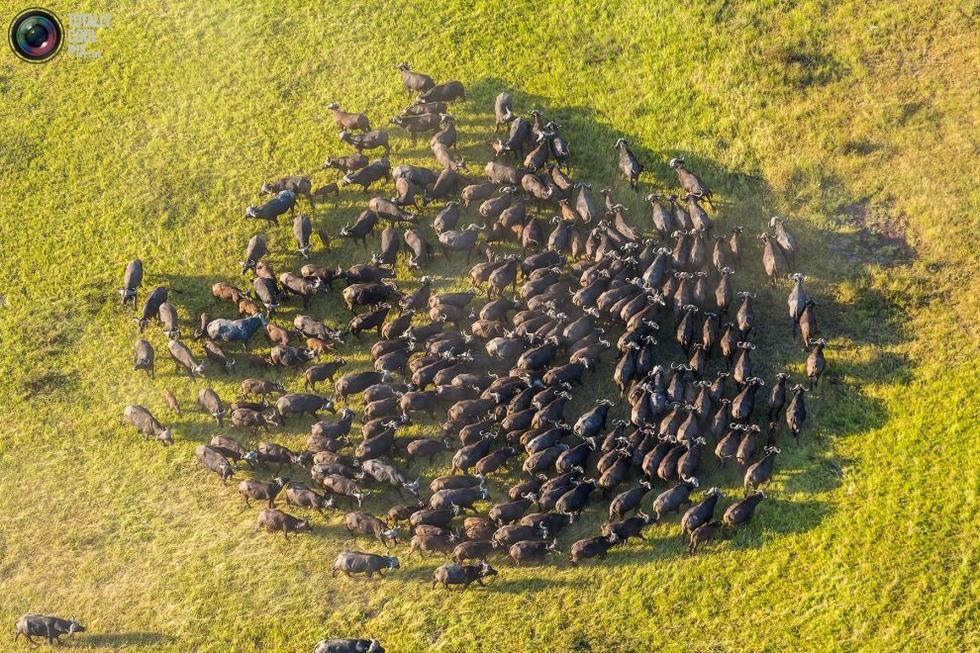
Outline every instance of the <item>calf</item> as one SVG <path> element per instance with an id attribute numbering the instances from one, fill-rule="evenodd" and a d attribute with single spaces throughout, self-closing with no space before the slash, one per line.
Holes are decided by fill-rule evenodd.
<path id="1" fill-rule="evenodd" d="M 212 294 L 216 300 L 222 300 L 229 301 L 237 305 L 241 299 L 247 297 L 246 292 L 231 284 L 224 282 L 219 282 L 212 285 Z M 206 333 L 206 322 L 202 331 Z"/>
<path id="2" fill-rule="evenodd" d="M 38 645 L 32 637 L 44 637 L 49 644 L 60 644 L 62 635 L 69 638 L 76 632 L 85 632 L 86 628 L 80 623 L 72 619 L 65 619 L 54 616 L 30 613 L 25 615 L 18 619 L 15 625 L 15 633 L 14 642 L 23 634 L 31 645 Z"/>
<path id="3" fill-rule="evenodd" d="M 289 532 L 295 532 L 310 531 L 311 529 L 309 522 L 298 518 L 278 510 L 269 508 L 263 510 L 259 513 L 257 521 L 258 527 L 273 533 L 281 531 L 287 540 Z"/>
<path id="4" fill-rule="evenodd" d="M 290 332 L 273 322 L 270 322 L 265 325 L 265 330 L 266 338 L 271 344 L 276 345 L 276 344 L 285 346 L 289 345 Z"/>
<path id="5" fill-rule="evenodd" d="M 313 337 L 308 337 L 306 340 L 307 349 L 315 354 L 315 358 L 319 359 L 320 357 L 333 352 L 336 346 L 334 342 L 328 341 Z"/>
<path id="6" fill-rule="evenodd" d="M 447 590 L 450 585 L 462 585 L 464 591 L 474 582 L 484 587 L 483 579 L 495 576 L 499 573 L 484 561 L 478 565 L 462 565 L 453 563 L 440 566 L 433 573 L 432 589 L 441 584 Z"/>
<path id="7" fill-rule="evenodd" d="M 349 533 L 365 535 L 374 537 L 385 546 L 389 547 L 389 541 L 393 544 L 397 544 L 397 536 L 399 532 L 399 528 L 395 526 L 389 529 L 384 522 L 368 513 L 361 511 L 357 511 L 348 513 L 345 518 L 345 525 Z"/>
<path id="8" fill-rule="evenodd" d="M 182 413 L 179 402 L 175 394 L 168 388 L 164 393 L 164 397 L 168 405 L 175 414 L 179 416 L 183 414 Z"/>
<path id="9" fill-rule="evenodd" d="M 812 339 L 818 332 L 815 314 L 816 301 L 808 298 L 804 303 L 800 316 L 799 323 L 801 337 L 806 348 L 810 347 Z"/>
<path id="10" fill-rule="evenodd" d="M 332 194 L 339 197 L 339 188 L 337 182 L 331 182 L 319 187 L 312 192 L 313 198 L 318 201 L 324 201 L 328 196 Z M 329 249 L 330 243 L 330 238 L 328 233 L 321 227 L 317 232 L 323 246 Z"/>
<path id="11" fill-rule="evenodd" d="M 238 302 L 238 310 L 240 315 L 247 317 L 255 317 L 261 315 L 261 310 L 258 304 L 253 301 L 249 298 L 245 297 Z"/>
<path id="12" fill-rule="evenodd" d="M 688 553 L 693 556 L 700 545 L 710 541 L 721 526 L 720 522 L 714 521 L 703 524 L 691 532 L 688 547 Z"/>
<path id="13" fill-rule="evenodd" d="M 369 579 L 376 573 L 384 577 L 383 570 L 400 568 L 398 558 L 391 556 L 384 556 L 354 551 L 345 551 L 337 556 L 332 567 L 331 576 L 335 576 L 338 571 L 342 572 L 350 577 L 358 573 L 366 574 Z"/>
<path id="14" fill-rule="evenodd" d="M 172 445 L 173 441 L 171 429 L 163 427 L 161 423 L 153 416 L 151 412 L 141 405 L 129 405 L 125 407 L 122 419 L 123 424 L 129 424 L 136 428 L 137 432 L 143 434 L 145 439 L 149 439 L 151 436 L 165 445 Z"/>

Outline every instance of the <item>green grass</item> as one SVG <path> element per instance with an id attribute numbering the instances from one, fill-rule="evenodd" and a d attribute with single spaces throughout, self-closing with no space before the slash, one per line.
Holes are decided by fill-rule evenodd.
<path id="1" fill-rule="evenodd" d="M 977 79 L 976 8 L 972 3 L 800 2 L 617 3 L 417 2 L 401 9 L 377 1 L 316 7 L 306 3 L 87 3 L 85 11 L 112 11 L 112 26 L 98 34 L 102 59 L 30 66 L 5 51 L 0 60 L 0 294 L 0 390 L 4 399 L 0 446 L 0 623 L 30 611 L 75 614 L 90 629 L 73 647 L 153 651 L 308 650 L 322 636 L 376 636 L 392 651 L 531 650 L 977 650 L 978 573 L 978 301 Z M 668 157 L 682 152 L 720 196 L 718 221 L 757 234 L 771 214 L 788 215 L 805 251 L 801 259 L 828 345 L 829 378 L 810 398 L 811 418 L 801 448 L 787 443 L 768 499 L 750 526 L 692 559 L 683 554 L 676 519 L 649 529 L 648 541 L 612 551 L 605 563 L 516 569 L 501 560 L 496 585 L 462 594 L 430 591 L 427 581 L 437 559 L 407 561 L 384 581 L 353 582 L 328 575 L 333 556 L 349 543 L 337 516 L 290 542 L 254 531 L 254 511 L 242 512 L 234 490 L 192 464 L 192 450 L 215 430 L 192 406 L 201 382 L 172 374 L 158 327 L 147 329 L 162 361 L 156 382 L 130 371 L 135 328 L 114 292 L 126 261 L 139 255 L 148 269 L 144 289 L 163 283 L 175 289 L 180 318 L 190 321 L 205 306 L 212 281 L 236 279 L 236 262 L 258 225 L 240 218 L 262 180 L 303 171 L 327 182 L 318 164 L 342 151 L 324 106 L 334 99 L 383 123 L 406 103 L 393 65 L 402 59 L 440 79 L 463 80 L 469 99 L 454 109 L 468 160 L 485 162 L 495 93 L 508 88 L 522 111 L 539 106 L 561 123 L 572 144 L 576 176 L 614 186 L 644 227 L 645 210 L 614 177 L 613 140 L 624 134 L 650 168 L 644 188 L 669 186 Z M 800 375 L 805 355 L 788 338 L 783 287 L 760 291 L 760 312 L 773 316 L 757 337 L 767 379 L 783 368 Z M 174 426 L 178 442 L 169 450 L 143 441 L 117 422 L 125 403 L 144 403 Z M 365 197 L 347 192 L 315 213 L 315 221 L 335 231 L 361 209 Z M 268 230 L 276 271 L 298 267 L 287 226 Z M 431 163 L 427 150 L 395 131 L 394 162 Z M 910 252 L 854 222 L 854 215 L 876 225 L 902 225 Z M 349 264 L 365 254 L 349 244 L 315 252 L 320 262 Z M 312 313 L 336 323 L 347 320 L 336 296 L 316 300 Z M 462 286 L 463 263 L 432 265 L 441 287 Z M 754 244 L 739 287 L 763 287 Z M 596 506 L 562 543 L 596 530 L 603 509 Z M 167 414 L 162 394 L 169 386 L 189 409 L 180 419 Z M 300 447 L 308 423 L 295 420 L 276 440 Z M 578 407 L 608 390 L 594 376 L 576 398 Z M 228 400 L 241 376 L 207 379 Z M 352 344 L 342 352 L 365 367 L 368 359 Z M 48 4 L 63 16 L 78 6 L 59 1 Z M 711 475 L 735 493 L 735 475 Z"/>

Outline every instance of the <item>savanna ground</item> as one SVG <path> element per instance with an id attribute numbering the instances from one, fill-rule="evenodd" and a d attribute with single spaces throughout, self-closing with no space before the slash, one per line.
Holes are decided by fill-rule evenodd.
<path id="1" fill-rule="evenodd" d="M 389 651 L 442 650 L 974 650 L 978 649 L 978 348 L 977 5 L 972 2 L 428 2 L 390 3 L 86 2 L 49 2 L 54 11 L 110 11 L 113 25 L 99 33 L 100 59 L 28 66 L 5 50 L 0 61 L 0 293 L 0 415 L 0 624 L 29 611 L 76 615 L 89 629 L 72 647 L 145 651 L 307 650 L 322 636 L 378 636 Z M 786 215 L 802 243 L 801 264 L 827 340 L 830 373 L 810 399 L 811 418 L 800 448 L 785 441 L 775 482 L 751 525 L 692 559 L 683 554 L 676 519 L 649 529 L 648 541 L 614 550 L 605 562 L 572 569 L 564 561 L 519 570 L 502 561 L 496 584 L 460 595 L 428 589 L 434 559 L 408 561 L 381 582 L 329 578 L 330 561 L 349 542 L 337 516 L 290 542 L 255 531 L 254 511 L 242 511 L 235 491 L 193 464 L 192 449 L 216 431 L 192 406 L 201 382 L 172 374 L 159 328 L 147 329 L 161 362 L 156 382 L 130 370 L 135 327 L 114 292 L 126 261 L 139 255 L 148 269 L 144 289 L 167 283 L 184 321 L 201 312 L 213 280 L 233 280 L 247 238 L 263 227 L 240 217 L 263 179 L 304 171 L 331 180 L 317 169 L 326 155 L 344 153 L 324 106 L 334 99 L 383 123 L 406 103 L 394 65 L 402 59 L 440 79 L 462 79 L 468 99 L 454 108 L 466 158 L 482 166 L 492 132 L 492 99 L 508 88 L 522 111 L 538 106 L 560 122 L 572 145 L 575 176 L 613 187 L 631 205 L 634 223 L 648 229 L 644 204 L 614 179 L 613 141 L 623 134 L 648 166 L 643 191 L 674 185 L 665 161 L 681 153 L 717 192 L 719 228 L 741 223 L 753 237 L 772 214 Z M 786 283 L 764 290 L 754 240 L 738 287 L 759 288 L 760 312 L 768 316 L 757 339 L 765 379 L 786 368 L 799 378 L 805 358 L 785 319 Z M 145 442 L 118 424 L 122 406 L 142 402 L 174 426 L 178 441 L 172 449 Z M 315 222 L 336 232 L 366 200 L 350 189 L 315 212 Z M 285 224 L 268 231 L 276 271 L 298 267 Z M 427 149 L 395 130 L 393 162 L 431 163 Z M 366 254 L 348 242 L 314 254 L 317 262 L 348 264 Z M 439 260 L 430 268 L 440 287 L 460 286 L 464 263 Z M 335 323 L 346 320 L 336 295 L 317 300 L 311 313 Z M 580 407 L 607 391 L 608 367 L 577 392 Z M 231 398 L 244 371 L 207 378 L 224 398 Z M 562 543 L 596 530 L 603 509 L 594 507 Z M 300 447 L 309 422 L 296 419 L 276 440 Z M 180 418 L 169 415 L 161 395 L 170 386 L 189 410 Z M 358 366 L 369 365 L 362 348 L 352 343 L 340 351 Z M 738 478 L 715 473 L 712 480 L 734 491 Z M 4 5 L 4 25 L 22 7 Z"/>

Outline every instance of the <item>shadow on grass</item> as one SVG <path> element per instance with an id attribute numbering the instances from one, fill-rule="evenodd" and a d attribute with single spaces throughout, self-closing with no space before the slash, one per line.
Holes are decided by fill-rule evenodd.
<path id="1" fill-rule="evenodd" d="M 769 220 L 786 198 L 778 196 L 756 172 L 734 169 L 697 151 L 657 151 L 645 148 L 634 134 L 619 132 L 590 107 L 554 105 L 548 98 L 525 92 L 497 78 L 485 78 L 467 87 L 469 102 L 490 108 L 497 93 L 506 88 L 514 97 L 515 112 L 524 116 L 533 107 L 544 109 L 547 119 L 554 119 L 571 145 L 573 162 L 572 177 L 592 180 L 594 189 L 612 187 L 615 199 L 629 208 L 628 218 L 634 227 L 650 234 L 649 208 L 644 198 L 649 192 L 678 191 L 678 181 L 666 162 L 675 155 L 684 158 L 688 168 L 697 172 L 713 190 L 716 209 L 711 214 L 715 234 L 728 234 L 735 225 L 743 228 L 743 267 L 735 274 L 735 289 L 756 291 L 755 306 L 758 324 L 750 339 L 759 347 L 753 358 L 753 373 L 769 381 L 780 371 L 791 372 L 791 383 L 806 382 L 802 375 L 807 355 L 797 334 L 794 338 L 785 303 L 792 284 L 781 275 L 773 289 L 761 270 L 761 247 L 756 237 L 768 229 Z M 906 340 L 903 311 L 879 290 L 861 286 L 853 305 L 839 306 L 825 289 L 845 281 L 860 280 L 866 273 L 864 262 L 840 255 L 832 245 L 838 236 L 809 221 L 789 219 L 788 225 L 798 240 L 799 250 L 793 268 L 813 277 L 805 284 L 808 294 L 817 300 L 818 333 L 828 339 L 828 373 L 815 391 L 807 396 L 810 416 L 798 447 L 789 436 L 782 415 L 778 423 L 778 444 L 783 450 L 776 474 L 788 491 L 814 493 L 829 491 L 838 485 L 846 462 L 821 460 L 822 439 L 811 437 L 815 427 L 836 437 L 866 433 L 883 425 L 889 416 L 882 402 L 861 390 L 864 383 L 884 384 L 909 381 L 911 373 L 910 361 L 903 355 L 877 349 L 869 360 L 857 363 L 846 362 L 846 352 L 849 348 L 898 345 Z M 831 512 L 831 505 L 817 501 L 790 502 L 770 496 L 759 508 L 758 517 L 765 517 L 764 528 L 751 530 L 783 535 L 813 529 Z M 631 191 L 616 173 L 616 156 L 612 146 L 619 136 L 626 139 L 645 168 L 638 192 Z M 741 481 L 746 468 L 731 466 L 721 472 L 709 454 L 703 461 L 702 488 L 718 484 L 741 496 Z M 567 413 L 575 416 L 588 407 L 594 397 L 610 393 L 590 378 L 583 387 L 575 387 Z M 673 334 L 661 328 L 658 363 L 684 362 L 682 350 L 673 342 Z M 488 160 L 491 154 L 483 143 L 466 147 L 467 160 Z M 758 394 L 756 420 L 763 422 L 768 386 Z M 593 375 L 607 379 L 616 361 L 607 359 Z M 709 364 L 708 379 L 726 368 L 716 357 Z M 483 125 L 485 141 L 495 137 L 491 123 Z M 616 328 L 604 337 L 613 342 L 622 332 Z M 854 198 L 840 197 L 836 200 L 846 205 L 856 203 Z M 844 376 L 857 381 L 857 385 L 839 383 Z M 616 407 L 609 418 L 626 416 Z M 757 546 L 766 537 L 761 535 L 749 545 Z M 741 533 L 736 539 L 743 544 L 750 543 Z M 832 184 L 835 193 L 841 194 L 841 184 Z M 730 497 L 719 508 L 720 512 L 734 499 Z M 665 488 L 658 482 L 653 495 Z"/>
<path id="2" fill-rule="evenodd" d="M 88 635 L 75 641 L 73 647 L 84 649 L 99 649 L 104 648 L 115 649 L 133 646 L 162 646 L 171 644 L 177 640 L 174 636 L 153 632 L 122 632 L 118 633 L 96 634 Z"/>
<path id="3" fill-rule="evenodd" d="M 805 382 L 802 373 L 807 354 L 793 335 L 785 301 L 791 286 L 783 274 L 772 289 L 762 271 L 758 234 L 765 231 L 781 200 L 757 173 L 732 168 L 697 151 L 657 151 L 643 147 L 640 138 L 613 128 L 591 107 L 554 105 L 548 98 L 524 92 L 494 78 L 485 78 L 467 86 L 466 110 L 479 109 L 482 120 L 459 119 L 461 138 L 458 154 L 472 164 L 466 176 L 470 182 L 483 181 L 482 163 L 493 157 L 486 142 L 501 135 L 493 131 L 491 110 L 496 93 L 507 87 L 514 97 L 515 111 L 523 115 L 536 106 L 557 122 L 572 148 L 572 177 L 592 182 L 597 200 L 599 188 L 611 188 L 614 198 L 629 208 L 628 220 L 644 233 L 651 233 L 647 193 L 679 190 L 675 172 L 665 164 L 672 157 L 681 156 L 714 190 L 713 234 L 727 234 L 736 226 L 743 227 L 743 266 L 734 277 L 735 290 L 756 291 L 755 308 L 758 319 L 750 339 L 759 349 L 752 355 L 753 373 L 770 382 L 778 372 L 790 371 L 792 383 Z M 838 382 L 845 375 L 864 383 L 890 383 L 908 381 L 911 363 L 900 354 L 877 350 L 871 360 L 853 364 L 842 359 L 848 348 L 895 345 L 905 340 L 902 311 L 878 291 L 861 287 L 855 304 L 841 307 L 826 289 L 865 274 L 863 264 L 843 257 L 827 244 L 835 236 L 809 221 L 788 220 L 800 246 L 795 268 L 808 273 L 807 292 L 818 300 L 817 317 L 820 333 L 828 337 L 829 371 L 818 389 L 807 397 L 810 416 L 799 447 L 787 436 L 785 422 L 780 417 L 778 443 L 782 450 L 775 475 L 789 492 L 816 493 L 830 491 L 839 484 L 842 461 L 821 461 L 822 439 L 810 436 L 815 427 L 836 437 L 869 432 L 883 425 L 889 416 L 882 402 L 862 392 L 862 387 Z M 774 536 L 811 531 L 832 512 L 831 505 L 817 500 L 790 501 L 770 495 L 759 507 L 754 523 L 733 536 L 736 547 L 760 547 Z M 182 317 L 195 325 L 201 310 L 222 317 L 237 317 L 233 306 L 212 302 L 210 288 L 219 277 L 172 273 L 159 280 L 178 290 L 172 300 Z M 605 564 L 626 565 L 657 559 L 686 554 L 675 516 L 648 531 L 652 544 L 613 549 Z M 344 189 L 340 199 L 308 209 L 316 227 L 322 226 L 334 237 L 361 212 L 368 198 L 392 193 L 390 181 L 367 193 Z M 276 225 L 248 224 L 251 233 L 268 233 L 270 253 L 266 258 L 276 271 L 296 270 L 306 262 L 297 255 L 287 219 Z M 307 310 L 294 300 L 273 320 L 287 327 L 296 312 L 311 314 L 333 325 L 343 325 L 350 317 L 340 302 L 340 285 L 335 291 L 316 298 Z M 574 399 L 565 411 L 568 416 L 580 415 L 596 399 L 615 392 L 598 380 L 610 378 L 616 358 L 609 354 L 597 371 L 573 389 Z M 376 234 L 366 248 L 337 238 L 328 250 L 316 243 L 311 263 L 346 267 L 366 260 L 379 243 Z M 718 515 L 740 495 L 744 466 L 720 470 L 710 454 L 706 454 L 699 475 L 702 489 L 718 484 L 730 495 L 719 505 Z M 625 137 L 646 169 L 635 193 L 616 174 L 615 140 Z M 230 378 L 255 376 L 282 381 L 295 390 L 298 370 L 257 369 L 240 362 Z M 573 538 L 594 534 L 606 512 L 595 499 L 587 517 L 562 535 L 564 549 Z M 440 256 L 422 272 L 447 279 L 466 279 L 468 268 L 461 255 L 448 262 Z M 686 361 L 669 328 L 662 329 L 657 360 L 663 366 Z M 423 158 L 423 166 L 435 167 L 424 142 L 408 148 L 403 134 L 392 133 L 399 142 L 394 166 L 406 155 Z M 195 442 L 204 442 L 215 432 L 213 423 L 195 417 L 180 433 Z M 284 430 L 258 436 L 267 441 L 306 434 L 313 419 L 292 419 Z M 442 207 L 441 203 L 421 209 L 419 230 L 430 243 L 437 242 L 429 221 Z M 386 502 L 404 502 L 386 490 L 376 490 L 364 508 L 383 513 Z M 363 354 L 369 343 L 352 341 L 338 347 L 337 354 L 348 358 Z M 230 269 L 220 278 L 247 289 L 251 282 Z M 756 421 L 763 423 L 768 386 L 757 395 Z M 495 589 L 528 590 L 528 580 L 509 584 L 498 580 Z M 727 367 L 716 356 L 708 364 L 709 379 Z M 537 211 L 532 202 L 528 205 L 535 219 L 549 218 L 555 210 Z M 493 484 L 494 500 L 503 500 L 504 485 L 499 480 Z M 615 326 L 605 337 L 614 343 L 623 330 Z M 259 333 L 254 347 L 266 352 L 269 345 Z M 621 400 L 609 417 L 626 417 Z M 445 557 L 432 556 L 425 566 L 443 564 Z M 667 487 L 659 481 L 645 502 Z M 427 580 L 428 572 L 413 572 L 405 576 Z M 478 221 L 472 207 L 462 222 Z M 244 358 L 237 347 L 227 349 L 239 361 Z M 542 589 L 555 581 L 539 578 Z"/>
<path id="4" fill-rule="evenodd" d="M 569 579 L 539 576 L 528 578 L 514 579 L 498 576 L 497 579 L 487 584 L 487 589 L 494 592 L 514 593 L 535 592 L 565 588 L 581 588 L 582 582 Z M 535 565 L 525 565 L 520 568 L 526 571 L 538 569 L 543 570 L 549 567 L 553 567 L 554 563 L 543 563 Z M 502 566 L 498 564 L 496 568 Z"/>

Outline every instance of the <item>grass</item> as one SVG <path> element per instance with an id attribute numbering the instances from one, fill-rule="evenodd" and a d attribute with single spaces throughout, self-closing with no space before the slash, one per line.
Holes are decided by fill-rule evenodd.
<path id="1" fill-rule="evenodd" d="M 142 651 L 308 650 L 321 636 L 376 636 L 392 651 L 525 650 L 977 650 L 978 403 L 977 192 L 976 8 L 969 3 L 804 2 L 793 3 L 415 3 L 397 8 L 383 3 L 140 3 L 89 2 L 86 11 L 112 11 L 112 26 L 98 34 L 101 59 L 30 66 L 5 53 L 0 61 L 0 227 L 4 245 L 0 271 L 0 390 L 5 398 L 0 476 L 0 623 L 30 611 L 76 615 L 90 629 L 73 647 Z M 604 563 L 519 569 L 502 562 L 500 579 L 490 589 L 448 594 L 427 587 L 435 559 L 409 561 L 383 581 L 355 582 L 328 576 L 333 555 L 349 543 L 337 516 L 291 542 L 254 532 L 254 512 L 242 512 L 233 490 L 192 464 L 192 449 L 215 431 L 191 405 L 202 382 L 175 375 L 162 363 L 156 382 L 130 371 L 135 327 L 113 293 L 126 261 L 140 255 L 148 269 L 145 289 L 161 283 L 175 289 L 180 318 L 190 321 L 205 306 L 212 281 L 231 280 L 248 236 L 263 227 L 240 218 L 262 180 L 303 170 L 326 182 L 318 163 L 343 150 L 323 106 L 334 99 L 383 122 L 405 104 L 393 66 L 403 59 L 439 78 L 463 80 L 469 99 L 457 108 L 462 150 L 470 161 L 486 161 L 494 94 L 507 87 L 521 109 L 542 108 L 561 123 L 572 144 L 576 175 L 615 187 L 639 225 L 646 211 L 613 176 L 612 141 L 623 134 L 649 166 L 645 189 L 671 184 L 666 159 L 680 152 L 720 195 L 720 225 L 742 224 L 754 235 L 772 214 L 788 215 L 805 251 L 801 261 L 828 341 L 829 379 L 810 397 L 811 417 L 802 447 L 784 446 L 776 479 L 753 524 L 693 559 L 683 555 L 676 520 L 649 529 L 648 541 L 615 550 Z M 760 312 L 771 316 L 757 339 L 766 378 L 785 368 L 799 377 L 805 357 L 787 336 L 783 287 L 760 291 Z M 171 449 L 143 442 L 117 423 L 124 404 L 140 402 L 167 418 L 179 440 Z M 333 232 L 360 210 L 365 198 L 349 191 L 314 215 Z M 288 226 L 268 230 L 276 271 L 296 267 Z M 427 151 L 395 131 L 394 162 L 430 163 Z M 438 261 L 431 268 L 441 287 L 460 287 L 464 264 Z M 365 254 L 350 244 L 315 253 L 320 262 L 348 264 Z M 336 296 L 316 300 L 312 313 L 336 323 L 346 320 Z M 596 530 L 602 510 L 595 506 L 562 543 Z M 180 419 L 167 413 L 162 393 L 169 386 L 190 410 Z M 740 287 L 763 287 L 754 245 Z M 307 424 L 296 420 L 276 440 L 300 447 Z M 577 395 L 578 408 L 607 390 L 595 376 Z M 238 378 L 209 377 L 221 397 L 232 398 Z M 342 353 L 364 367 L 368 358 L 353 344 Z M 734 490 L 739 479 L 714 472 L 712 479 Z M 152 326 L 148 335 L 165 359 L 163 336 Z M 48 4 L 63 16 L 77 6 L 59 1 Z"/>

